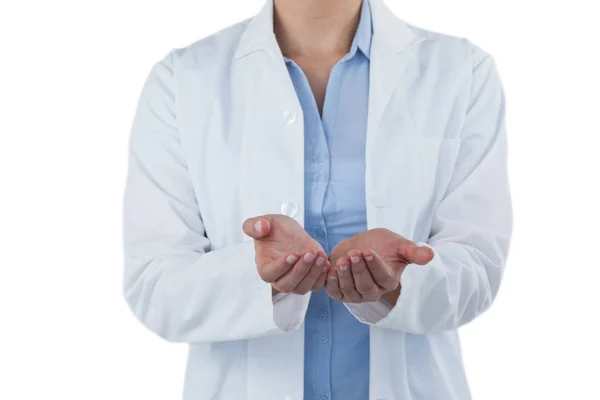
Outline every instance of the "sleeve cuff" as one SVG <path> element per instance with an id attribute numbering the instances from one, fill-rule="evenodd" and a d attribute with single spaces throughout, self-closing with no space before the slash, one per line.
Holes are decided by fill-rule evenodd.
<path id="1" fill-rule="evenodd" d="M 279 293 L 272 297 L 272 299 L 273 305 L 277 304 L 279 301 L 287 295 L 287 293 Z"/>
<path id="2" fill-rule="evenodd" d="M 375 302 L 359 303 L 344 303 L 347 308 L 360 322 L 375 326 L 378 322 L 387 317 L 393 308 L 390 304 L 383 300 L 380 300 Z"/>
<path id="3" fill-rule="evenodd" d="M 273 315 L 274 321 L 279 328 L 284 331 L 291 331 L 299 328 L 304 321 L 312 292 L 309 292 L 303 295 L 299 295 L 291 293 L 279 293 L 272 297 L 273 307 Z"/>

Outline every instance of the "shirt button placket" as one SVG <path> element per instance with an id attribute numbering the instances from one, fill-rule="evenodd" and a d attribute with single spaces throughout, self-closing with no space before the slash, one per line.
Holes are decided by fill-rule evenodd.
<path id="1" fill-rule="evenodd" d="M 318 324 L 320 333 L 318 337 L 320 352 L 320 359 L 323 366 L 329 371 L 331 367 L 331 356 L 332 346 L 331 337 L 332 329 L 331 325 L 332 321 L 331 316 L 331 304 L 328 296 L 321 305 L 321 308 L 318 314 Z M 317 393 L 320 393 L 321 397 L 317 398 L 321 400 L 324 399 L 330 400 L 331 391 L 330 380 L 327 379 L 323 386 L 318 389 Z M 321 227 L 316 229 L 325 235 L 325 231 Z"/>

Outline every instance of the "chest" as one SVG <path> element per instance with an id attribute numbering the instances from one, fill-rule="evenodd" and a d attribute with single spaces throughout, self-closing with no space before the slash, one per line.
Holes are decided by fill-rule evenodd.
<path id="1" fill-rule="evenodd" d="M 305 108 L 283 59 L 262 54 L 256 54 L 239 61 L 225 73 L 221 70 L 186 71 L 179 74 L 178 122 L 180 126 L 182 143 L 204 224 L 213 244 L 217 246 L 244 239 L 238 226 L 248 217 L 272 213 L 286 213 L 304 225 L 306 184 L 307 156 L 319 158 L 326 155 L 306 153 L 323 146 L 312 145 L 310 122 L 320 120 L 311 88 L 305 97 L 313 100 L 313 118 L 305 118 Z M 444 193 L 458 152 L 458 132 L 461 122 L 461 111 L 467 90 L 458 92 L 459 87 L 431 91 L 436 77 L 423 77 L 422 65 L 416 60 L 393 63 L 378 61 L 374 58 L 367 73 L 361 68 L 347 70 L 351 80 L 360 81 L 367 96 L 356 96 L 366 102 L 356 106 L 369 112 L 346 112 L 343 118 L 325 118 L 323 128 L 326 145 L 328 133 L 342 132 L 332 140 L 340 140 L 338 149 L 347 146 L 361 152 L 364 157 L 364 191 L 369 227 L 384 226 L 410 239 L 419 236 L 414 229 L 427 232 L 427 216 Z M 353 98 L 353 90 L 341 85 L 337 91 L 328 92 L 325 96 Z M 364 136 L 343 136 L 348 131 L 361 132 Z M 323 114 L 327 116 L 329 100 L 324 100 Z M 358 146 L 349 144 L 353 139 L 361 142 Z M 355 79 L 365 73 L 367 80 Z M 352 129 L 359 124 L 365 129 Z M 339 100 L 330 103 L 340 105 Z"/>
<path id="2" fill-rule="evenodd" d="M 311 83 L 310 74 L 295 60 L 286 59 L 286 66 L 303 118 L 303 131 L 305 166 L 305 175 L 307 179 L 322 182 L 333 177 L 343 181 L 355 175 L 358 179 L 364 178 L 365 151 L 369 102 L 369 60 L 357 57 L 347 60 L 338 60 L 328 74 L 327 78 L 324 82 Z M 319 100 L 315 93 L 315 89 L 325 91 L 320 108 Z"/>
<path id="3" fill-rule="evenodd" d="M 326 92 L 322 109 L 317 109 L 318 102 L 308 74 L 296 60 L 286 60 L 286 65 L 302 111 L 304 127 L 304 189 L 305 229 L 327 249 L 343 239 L 366 229 L 365 178 L 365 152 L 368 116 L 369 90 L 369 70 L 368 59 L 358 57 L 336 62 L 326 83 Z"/>

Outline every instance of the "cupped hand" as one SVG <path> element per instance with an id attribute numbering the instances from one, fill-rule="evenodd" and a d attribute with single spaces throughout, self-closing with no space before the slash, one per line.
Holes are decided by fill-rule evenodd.
<path id="1" fill-rule="evenodd" d="M 333 248 L 329 260 L 334 267 L 329 271 L 326 285 L 326 289 L 329 295 L 336 300 L 351 303 L 371 302 L 379 300 L 383 296 L 399 289 L 400 277 L 407 264 L 426 264 L 432 260 L 434 255 L 432 250 L 425 246 L 419 246 L 413 242 L 393 232 L 383 228 L 378 228 L 363 232 L 341 242 Z"/>
<path id="2" fill-rule="evenodd" d="M 243 224 L 243 232 L 254 239 L 255 251 L 255 261 L 261 278 L 272 285 L 274 295 L 278 292 L 287 293 L 304 294 L 312 290 L 317 291 L 324 286 L 330 265 L 326 254 L 321 245 L 315 240 L 293 219 L 285 215 L 271 214 L 248 219 Z"/>

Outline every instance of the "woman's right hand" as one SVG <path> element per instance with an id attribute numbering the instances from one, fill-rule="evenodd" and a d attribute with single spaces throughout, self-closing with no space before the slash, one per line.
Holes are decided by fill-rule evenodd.
<path id="1" fill-rule="evenodd" d="M 286 293 L 304 294 L 312 290 L 317 291 L 324 287 L 330 265 L 327 255 L 319 243 L 315 240 L 293 219 L 284 215 L 272 214 L 248 219 L 243 224 L 243 232 L 254 239 L 255 251 L 255 261 L 261 278 L 272 285 L 274 295 L 279 292 Z"/>

